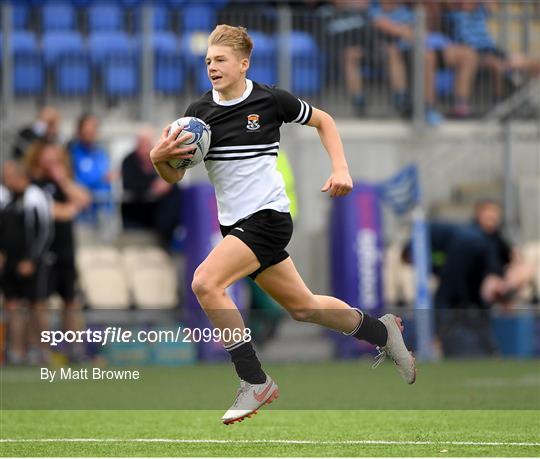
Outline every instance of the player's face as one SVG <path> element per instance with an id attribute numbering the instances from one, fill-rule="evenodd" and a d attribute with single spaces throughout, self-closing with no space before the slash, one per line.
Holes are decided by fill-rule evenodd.
<path id="1" fill-rule="evenodd" d="M 207 70 L 208 76 L 214 89 L 221 93 L 226 93 L 235 89 L 235 87 L 243 83 L 249 64 L 248 59 L 242 56 L 229 46 L 213 45 L 208 48 L 206 59 Z"/>
<path id="2" fill-rule="evenodd" d="M 492 204 L 485 204 L 478 210 L 477 215 L 477 220 L 482 229 L 488 233 L 492 233 L 498 230 L 501 223 L 501 212 L 500 208 L 496 205 Z"/>

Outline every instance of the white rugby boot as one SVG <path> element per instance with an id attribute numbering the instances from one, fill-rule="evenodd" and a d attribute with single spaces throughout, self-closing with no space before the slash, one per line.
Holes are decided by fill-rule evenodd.
<path id="1" fill-rule="evenodd" d="M 251 416 L 256 414 L 258 409 L 265 405 L 270 403 L 279 397 L 279 392 L 277 384 L 267 375 L 266 382 L 261 384 L 251 384 L 245 381 L 241 380 L 241 384 L 234 402 L 230 409 L 223 415 L 222 420 L 223 424 L 231 424 L 242 421 L 246 418 L 250 418 Z"/>
<path id="2" fill-rule="evenodd" d="M 387 356 L 393 360 L 400 375 L 409 384 L 413 384 L 416 379 L 415 359 L 411 352 L 407 350 L 402 335 L 403 327 L 401 318 L 397 317 L 392 314 L 387 314 L 378 319 L 387 327 L 388 337 L 385 347 L 377 347 L 379 353 L 373 366 L 374 368 L 378 366 L 384 361 Z"/>

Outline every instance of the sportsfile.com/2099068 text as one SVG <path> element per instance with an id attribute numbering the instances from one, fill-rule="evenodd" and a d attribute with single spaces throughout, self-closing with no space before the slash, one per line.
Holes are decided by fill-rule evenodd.
<path id="1" fill-rule="evenodd" d="M 251 330 L 248 328 L 242 329 L 193 328 L 178 326 L 176 330 L 140 330 L 136 332 L 118 327 L 110 326 L 102 330 L 93 330 L 89 329 L 76 331 L 70 330 L 63 331 L 57 330 L 53 331 L 49 330 L 45 330 L 41 332 L 41 342 L 53 346 L 63 343 L 98 343 L 103 346 L 110 343 L 127 343 L 132 342 L 149 343 L 172 342 L 191 342 L 195 343 L 202 342 L 230 342 L 251 341 Z"/>

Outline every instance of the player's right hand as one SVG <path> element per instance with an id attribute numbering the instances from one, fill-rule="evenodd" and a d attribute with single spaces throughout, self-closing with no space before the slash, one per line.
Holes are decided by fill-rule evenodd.
<path id="1" fill-rule="evenodd" d="M 150 158 L 153 164 L 164 162 L 167 162 L 173 159 L 189 159 L 193 157 L 193 152 L 196 148 L 196 145 L 182 146 L 182 143 L 191 137 L 190 132 L 180 136 L 183 126 L 179 127 L 169 134 L 170 125 L 167 125 L 163 130 L 159 140 L 150 152 Z"/>

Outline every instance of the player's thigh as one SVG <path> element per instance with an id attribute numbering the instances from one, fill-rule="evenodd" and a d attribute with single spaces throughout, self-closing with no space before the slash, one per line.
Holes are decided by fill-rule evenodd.
<path id="1" fill-rule="evenodd" d="M 245 243 L 235 236 L 228 235 L 214 248 L 196 270 L 194 275 L 193 286 L 195 293 L 199 292 L 203 292 L 207 289 L 216 287 L 225 288 L 241 278 L 245 277 L 255 271 L 260 267 L 260 263 L 254 253 Z"/>
<path id="2" fill-rule="evenodd" d="M 268 268 L 258 275 L 256 279 L 257 284 L 275 299 L 279 304 L 290 312 L 300 311 L 312 308 L 316 305 L 316 298 L 306 285 L 297 270 L 291 258 L 289 257 L 281 262 Z"/>

